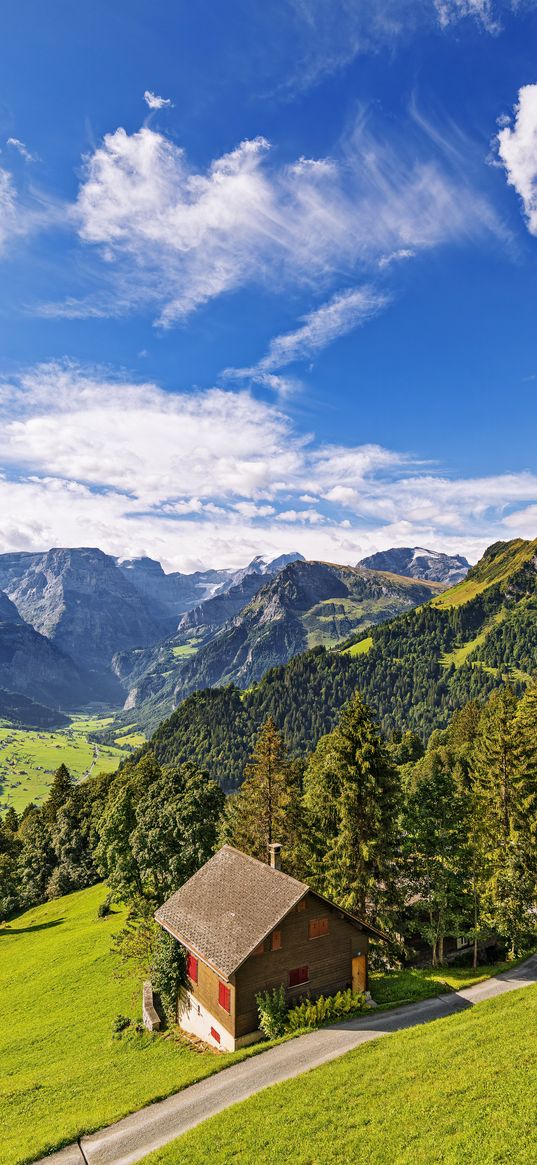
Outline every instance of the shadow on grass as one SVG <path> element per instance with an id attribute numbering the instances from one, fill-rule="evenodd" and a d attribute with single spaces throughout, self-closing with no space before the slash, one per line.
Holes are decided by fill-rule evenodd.
<path id="1" fill-rule="evenodd" d="M 21 934 L 41 931 L 61 925 L 66 920 L 63 918 L 59 918 L 44 923 L 36 924 L 32 926 L 24 927 L 17 927 L 9 923 L 4 926 L 0 926 L 0 938 L 5 937 L 13 936 Z"/>

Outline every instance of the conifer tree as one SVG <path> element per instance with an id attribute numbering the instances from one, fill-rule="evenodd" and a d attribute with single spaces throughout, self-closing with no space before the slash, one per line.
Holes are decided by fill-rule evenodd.
<path id="1" fill-rule="evenodd" d="M 479 913 L 482 920 L 508 940 L 513 954 L 519 949 L 532 927 L 532 913 L 535 903 L 534 845 L 532 840 L 533 820 L 528 810 L 528 801 L 533 801 L 531 748 L 525 744 L 521 752 L 521 721 L 516 715 L 516 699 L 511 689 L 507 687 L 492 695 L 482 714 L 473 754 L 474 829 L 473 836 L 479 893 Z M 531 704 L 529 700 L 523 716 L 530 715 Z"/>
<path id="2" fill-rule="evenodd" d="M 285 851 L 285 867 L 288 873 L 294 867 L 300 799 L 301 794 L 299 766 L 289 763 L 282 738 L 270 715 L 264 722 L 256 738 L 250 760 L 245 769 L 245 779 L 238 792 L 227 799 L 220 839 L 263 861 L 268 861 L 268 846 L 274 842 L 280 842 Z"/>
<path id="3" fill-rule="evenodd" d="M 48 796 L 43 806 L 43 813 L 46 821 L 50 824 L 54 824 L 56 820 L 59 810 L 63 807 L 71 795 L 72 790 L 74 786 L 74 782 L 68 769 L 64 763 L 61 763 L 54 776 L 49 792 Z"/>
<path id="4" fill-rule="evenodd" d="M 465 933 L 471 928 L 471 889 L 469 876 L 470 854 L 468 836 L 471 798 L 459 778 L 456 758 L 444 747 L 429 750 L 413 770 L 413 787 L 408 798 L 404 819 L 404 848 L 406 860 L 408 898 L 414 901 L 413 913 L 419 933 L 431 944 L 432 964 L 443 963 L 444 940 L 446 936 Z"/>
<path id="5" fill-rule="evenodd" d="M 311 853 L 313 878 L 319 891 L 368 920 L 387 926 L 389 906 L 393 900 L 394 864 L 398 835 L 397 826 L 400 803 L 400 783 L 397 771 L 390 761 L 386 747 L 360 694 L 356 692 L 343 710 L 335 730 L 320 741 L 308 764 L 304 778 L 305 802 L 311 825 Z"/>

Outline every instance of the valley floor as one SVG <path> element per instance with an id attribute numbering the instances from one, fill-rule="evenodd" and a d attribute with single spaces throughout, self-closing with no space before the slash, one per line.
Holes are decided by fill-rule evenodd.
<path id="1" fill-rule="evenodd" d="M 54 774 L 61 763 L 65 763 L 75 780 L 102 772 L 114 772 L 126 755 L 126 749 L 139 747 L 145 738 L 140 732 L 125 730 L 112 744 L 96 744 L 89 738 L 90 734 L 112 724 L 112 717 L 102 718 L 80 715 L 73 717 L 69 727 L 56 731 L 18 729 L 0 722 L 0 813 L 11 806 L 19 813 L 31 802 L 41 805 L 47 794 Z"/>

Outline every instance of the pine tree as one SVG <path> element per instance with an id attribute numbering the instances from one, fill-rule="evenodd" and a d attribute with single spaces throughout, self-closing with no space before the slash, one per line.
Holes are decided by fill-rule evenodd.
<path id="1" fill-rule="evenodd" d="M 47 885 L 47 897 L 52 898 L 93 885 L 97 880 L 97 874 L 90 846 L 89 798 L 85 797 L 86 788 L 82 786 L 74 786 L 70 797 L 58 812 L 51 830 L 51 838 L 56 860 L 56 865 Z"/>
<path id="2" fill-rule="evenodd" d="M 446 748 L 437 748 L 429 751 L 413 770 L 413 788 L 408 798 L 404 819 L 404 846 L 408 876 L 407 886 L 409 899 L 414 900 L 413 912 L 419 933 L 430 943 L 433 964 L 442 963 L 445 936 L 465 933 L 471 928 L 471 880 L 469 876 L 470 855 L 468 838 L 470 809 L 470 797 L 459 778 L 457 760 Z"/>
<path id="3" fill-rule="evenodd" d="M 479 897 L 479 912 L 481 920 L 508 940 L 513 954 L 520 948 L 532 928 L 535 897 L 534 843 L 532 837 L 534 822 L 528 811 L 528 802 L 533 800 L 531 751 L 528 744 L 524 745 L 525 762 L 521 753 L 521 721 L 516 715 L 516 699 L 510 688 L 504 688 L 492 696 L 482 714 L 474 748 L 472 770 L 475 813 L 473 835 Z M 523 721 L 530 714 L 531 704 L 528 700 L 523 715 Z"/>
<path id="4" fill-rule="evenodd" d="M 165 766 L 158 780 L 152 782 L 138 802 L 135 812 L 136 825 L 130 836 L 130 846 L 133 859 L 137 865 L 139 881 L 146 895 L 160 903 L 196 872 L 211 856 L 216 846 L 217 832 L 224 801 L 224 795 L 219 785 L 190 761 L 180 766 Z"/>
<path id="5" fill-rule="evenodd" d="M 69 771 L 64 763 L 61 763 L 54 776 L 49 792 L 48 796 L 43 806 L 43 813 L 46 821 L 50 824 L 54 824 L 56 820 L 59 810 L 65 805 L 71 795 L 74 786 L 74 782 Z"/>
<path id="6" fill-rule="evenodd" d="M 55 864 L 55 857 L 51 842 L 50 829 L 43 812 L 35 807 L 30 814 L 25 816 L 19 831 L 19 837 L 22 843 L 18 862 L 18 874 L 21 902 L 28 906 L 40 903 L 45 900 L 47 884 Z"/>
<path id="7" fill-rule="evenodd" d="M 285 866 L 288 873 L 293 864 L 293 858 L 297 843 L 296 833 L 301 791 L 299 767 L 289 762 L 281 736 L 270 715 L 263 724 L 256 738 L 251 758 L 245 769 L 245 779 L 239 791 L 228 798 L 220 838 L 262 861 L 268 861 L 268 848 L 272 842 L 280 842 L 285 852 Z"/>
<path id="8" fill-rule="evenodd" d="M 397 826 L 400 801 L 400 779 L 370 714 L 359 693 L 355 693 L 344 709 L 335 730 L 321 740 L 309 762 L 304 779 L 305 805 L 310 818 L 312 873 L 316 886 L 320 891 L 367 920 L 387 926 L 389 906 L 393 903 L 394 865 L 398 835 Z"/>

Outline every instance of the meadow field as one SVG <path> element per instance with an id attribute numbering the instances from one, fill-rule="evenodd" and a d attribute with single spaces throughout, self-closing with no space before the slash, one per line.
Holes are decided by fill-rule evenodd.
<path id="1" fill-rule="evenodd" d="M 98 907 L 107 894 L 102 884 L 31 909 L 0 928 L 0 1165 L 21 1165 L 158 1098 L 163 1097 L 226 1066 L 247 1053 L 220 1054 L 210 1050 L 199 1051 L 183 1039 L 149 1033 L 135 1024 L 141 1020 L 141 983 L 137 974 L 123 974 L 111 949 L 112 938 L 124 923 L 126 910 L 117 908 L 107 918 L 98 918 Z M 133 1023 L 119 1035 L 113 1029 L 117 1015 L 129 1016 Z"/>
<path id="2" fill-rule="evenodd" d="M 67 728 L 51 732 L 36 730 L 17 729 L 0 721 L 0 813 L 12 805 L 18 813 L 30 802 L 40 805 L 45 798 L 54 773 L 62 762 L 66 764 L 73 777 L 78 780 L 96 773 L 114 771 L 130 749 L 143 742 L 143 735 L 126 729 L 113 745 L 96 743 L 89 738 L 91 734 L 109 726 L 113 718 L 82 716 L 75 716 Z"/>

